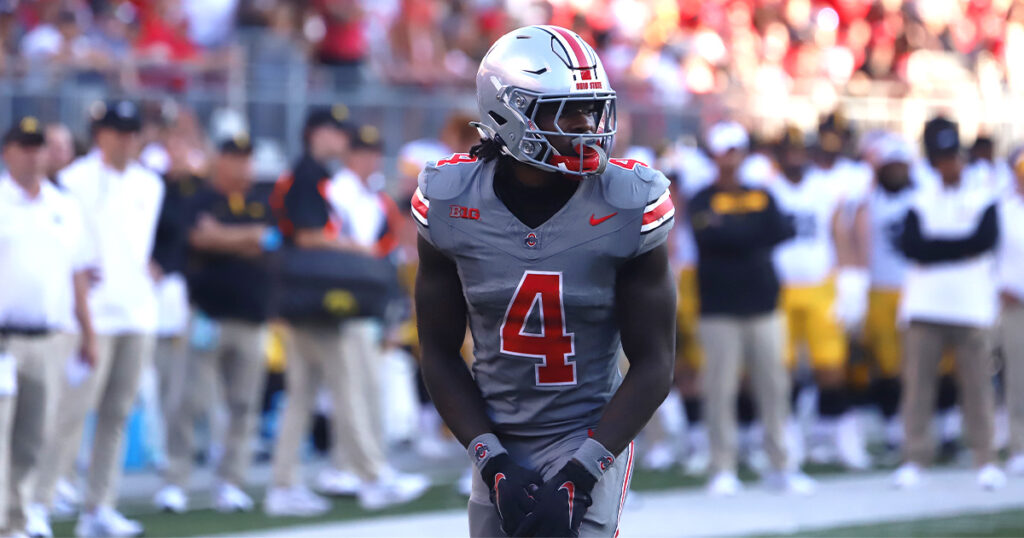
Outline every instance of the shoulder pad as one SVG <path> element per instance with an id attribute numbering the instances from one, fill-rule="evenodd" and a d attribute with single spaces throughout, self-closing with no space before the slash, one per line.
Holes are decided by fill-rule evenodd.
<path id="1" fill-rule="evenodd" d="M 630 159 L 610 159 L 608 166 L 600 178 L 605 199 L 611 206 L 622 209 L 637 209 L 642 208 L 668 191 L 671 182 L 661 172 L 648 166 L 642 162 Z"/>
<path id="2" fill-rule="evenodd" d="M 463 153 L 457 153 L 448 158 L 433 162 L 428 162 L 418 177 L 418 187 L 423 196 L 428 199 L 448 200 L 456 197 L 467 189 L 478 171 L 487 164 L 480 161 L 476 157 Z"/>

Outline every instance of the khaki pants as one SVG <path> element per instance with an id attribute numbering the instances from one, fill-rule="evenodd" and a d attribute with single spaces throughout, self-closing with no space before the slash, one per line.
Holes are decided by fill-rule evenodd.
<path id="1" fill-rule="evenodd" d="M 87 490 L 84 507 L 88 512 L 99 506 L 114 506 L 123 468 L 123 444 L 126 421 L 137 395 L 141 374 L 153 356 L 155 339 L 151 334 L 131 334 L 101 335 L 97 337 L 98 356 L 96 365 L 89 377 L 76 386 L 64 381 L 58 407 L 55 431 L 61 433 L 50 440 L 43 452 L 46 465 L 41 469 L 38 485 L 35 492 L 36 502 L 51 506 L 57 479 L 69 472 L 80 445 L 84 422 L 90 410 L 96 409 L 96 421 L 87 480 Z"/>
<path id="2" fill-rule="evenodd" d="M 748 317 L 730 316 L 703 316 L 700 321 L 700 339 L 703 345 L 706 360 L 703 375 L 703 390 L 713 472 L 726 471 L 735 472 L 737 465 L 737 434 L 736 399 L 744 367 L 756 400 L 765 435 L 765 447 L 774 469 L 785 470 L 788 466 L 784 432 L 785 423 L 789 414 L 789 375 L 784 360 L 786 333 L 783 315 L 776 313 Z"/>
<path id="3" fill-rule="evenodd" d="M 981 328 L 912 321 L 904 334 L 903 388 L 901 405 L 905 435 L 905 458 L 909 462 L 925 465 L 931 463 L 936 448 L 931 429 L 935 409 L 938 372 L 944 349 L 953 349 L 955 360 L 955 374 L 957 379 L 967 444 L 972 451 L 977 465 L 993 462 L 995 456 L 993 442 L 994 416 L 994 393 L 992 381 L 991 330 Z"/>
<path id="4" fill-rule="evenodd" d="M 31 501 L 34 484 L 41 460 L 39 449 L 52 435 L 61 367 L 71 352 L 74 340 L 58 334 L 41 337 L 11 337 L 6 340 L 6 351 L 15 358 L 17 386 L 16 394 L 0 396 L 0 529 L 11 531 L 21 530 L 25 523 L 24 507 Z"/>
<path id="5" fill-rule="evenodd" d="M 1024 454 L 1024 306 L 1018 305 L 1004 307 L 1002 314 L 1002 322 L 999 334 L 1000 343 L 1005 363 L 1004 371 L 1005 393 L 1005 400 L 1010 420 L 1010 442 L 1009 446 L 1011 454 Z"/>
<path id="6" fill-rule="evenodd" d="M 185 371 L 186 386 L 179 387 L 179 394 L 169 398 L 169 406 L 166 411 L 167 423 L 168 466 L 165 478 L 168 483 L 186 488 L 192 469 L 195 418 L 209 409 L 209 399 L 186 389 L 190 385 L 206 386 L 219 385 L 217 393 L 225 395 L 229 416 L 229 421 L 225 442 L 225 452 L 219 463 L 218 476 L 221 480 L 239 486 L 244 484 L 252 453 L 250 445 L 258 419 L 259 399 L 263 389 L 266 335 L 266 324 L 230 320 L 219 321 L 219 339 L 212 350 L 200 352 L 194 351 L 184 360 L 186 367 L 176 369 Z"/>
<path id="7" fill-rule="evenodd" d="M 297 325 L 292 328 L 286 368 L 286 386 L 287 400 L 274 451 L 273 480 L 275 486 L 286 487 L 296 484 L 296 468 L 301 444 L 306 437 L 317 391 L 323 382 L 330 394 L 332 405 L 331 427 L 332 435 L 331 463 L 336 469 L 353 471 L 365 481 L 375 481 L 386 464 L 379 390 L 381 371 L 377 321 L 356 319 L 344 322 L 340 327 Z"/>

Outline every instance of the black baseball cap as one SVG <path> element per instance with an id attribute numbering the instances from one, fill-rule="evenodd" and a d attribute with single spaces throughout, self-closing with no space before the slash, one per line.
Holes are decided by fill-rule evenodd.
<path id="1" fill-rule="evenodd" d="M 331 126 L 343 130 L 347 129 L 351 126 L 347 123 L 349 119 L 349 111 L 348 107 L 342 104 L 337 104 L 330 107 L 321 107 L 310 110 L 305 123 L 304 132 L 307 133 L 313 129 L 325 126 Z"/>
<path id="2" fill-rule="evenodd" d="M 45 142 L 45 137 L 43 131 L 41 122 L 36 118 L 32 116 L 25 116 L 11 126 L 5 134 L 2 141 L 4 146 L 12 143 L 24 146 L 30 146 L 37 147 L 42 146 Z"/>
<path id="3" fill-rule="evenodd" d="M 109 102 L 96 102 L 90 109 L 90 115 L 93 121 L 93 128 L 111 128 L 121 132 L 138 132 L 142 128 L 141 113 L 139 108 L 133 101 L 125 100 L 120 100 Z"/>
<path id="4" fill-rule="evenodd" d="M 245 156 L 250 156 L 254 150 L 250 139 L 247 133 L 241 132 L 223 141 L 219 144 L 218 149 L 221 154 L 225 154 Z"/>
<path id="5" fill-rule="evenodd" d="M 352 150 L 366 150 L 379 152 L 383 151 L 383 145 L 380 132 L 378 128 L 372 125 L 363 125 L 350 131 L 350 137 L 351 139 L 350 146 Z"/>
<path id="6" fill-rule="evenodd" d="M 925 124 L 923 137 L 926 154 L 931 159 L 935 158 L 952 156 L 958 154 L 961 148 L 958 126 L 956 123 L 942 116 L 938 116 L 930 120 Z"/>

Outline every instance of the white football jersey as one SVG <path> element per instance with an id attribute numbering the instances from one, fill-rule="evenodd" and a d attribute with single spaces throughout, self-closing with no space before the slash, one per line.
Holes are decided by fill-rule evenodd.
<path id="1" fill-rule="evenodd" d="M 905 258 L 895 245 L 903 229 L 903 222 L 913 200 L 914 188 L 908 187 L 899 192 L 891 193 L 880 187 L 876 187 L 868 196 L 866 202 L 867 213 L 870 225 L 870 257 L 869 266 L 871 285 L 873 289 L 899 290 L 903 283 L 907 263 Z"/>
<path id="2" fill-rule="evenodd" d="M 832 273 L 836 264 L 836 255 L 832 232 L 832 220 L 844 197 L 844 190 L 833 179 L 812 169 L 806 172 L 803 180 L 795 184 L 780 175 L 771 181 L 767 186 L 775 198 L 781 211 L 793 219 L 797 236 L 777 246 L 774 256 L 776 268 L 782 283 L 786 285 L 815 285 L 824 282 Z"/>

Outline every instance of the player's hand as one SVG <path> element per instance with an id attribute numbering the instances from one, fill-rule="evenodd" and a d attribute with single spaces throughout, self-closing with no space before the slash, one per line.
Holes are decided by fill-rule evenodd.
<path id="1" fill-rule="evenodd" d="M 513 536 L 564 537 L 578 537 L 582 521 L 587 510 L 592 503 L 591 493 L 597 481 L 596 477 L 575 460 L 570 460 L 556 475 L 542 485 L 536 496 L 536 508 L 524 518 L 523 522 L 514 532 Z"/>
<path id="2" fill-rule="evenodd" d="M 502 453 L 490 458 L 480 473 L 489 489 L 491 501 L 498 513 L 502 529 L 506 534 L 512 536 L 524 517 L 534 509 L 536 504 L 534 493 L 544 481 L 538 472 L 526 469 L 515 463 L 507 453 Z"/>

